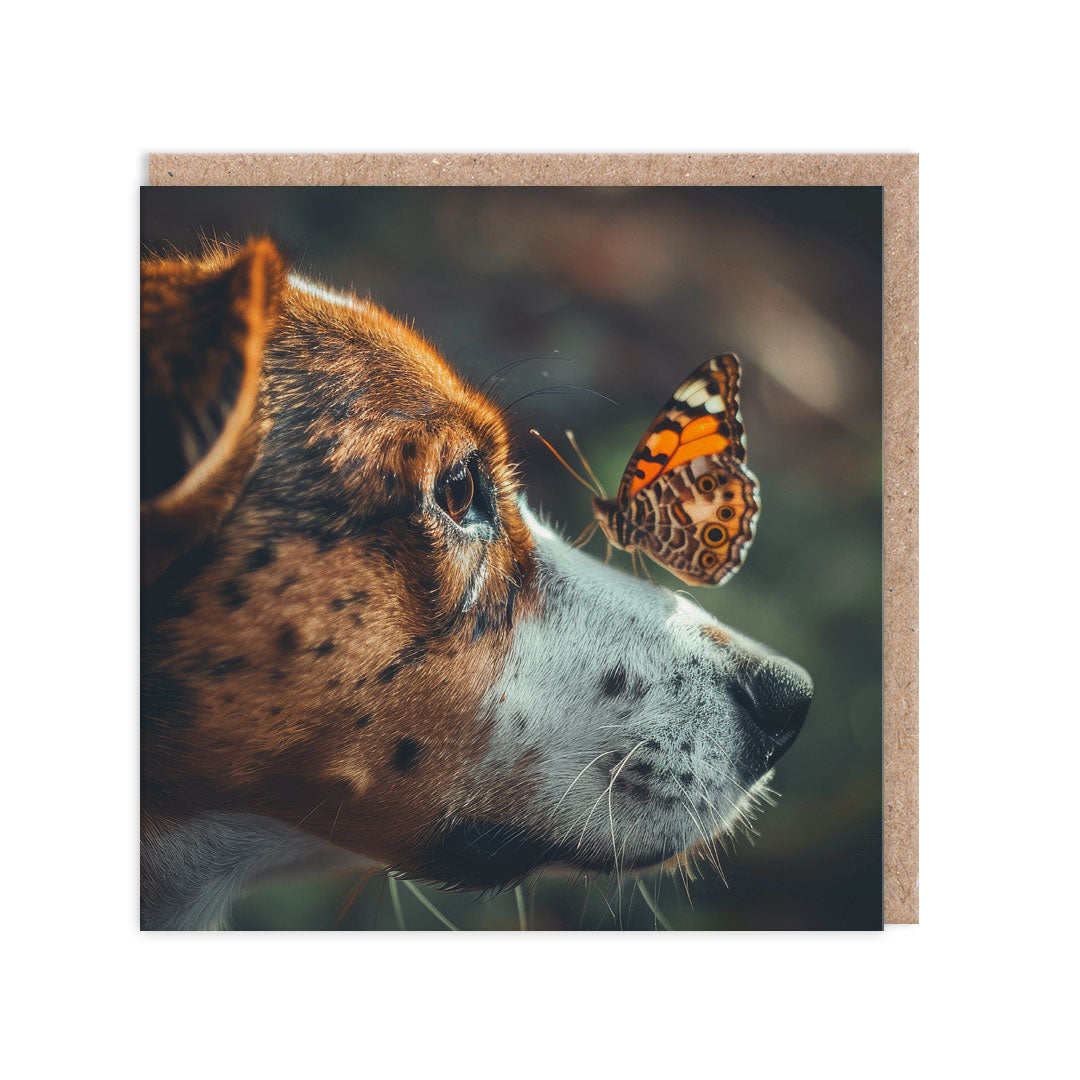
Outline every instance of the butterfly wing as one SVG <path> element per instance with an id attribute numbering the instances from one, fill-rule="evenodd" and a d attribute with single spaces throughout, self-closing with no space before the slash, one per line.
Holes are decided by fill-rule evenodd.
<path id="1" fill-rule="evenodd" d="M 642 439 L 627 465 L 617 500 L 626 518 L 626 533 L 632 542 L 689 585 L 720 585 L 739 569 L 753 541 L 760 508 L 760 496 L 756 478 L 745 465 L 745 439 L 738 396 L 740 369 L 737 357 L 729 353 L 706 362 L 679 386 Z"/>
<path id="2" fill-rule="evenodd" d="M 640 491 L 628 509 L 632 541 L 683 581 L 693 585 L 721 585 L 739 569 L 753 541 L 761 503 L 757 480 L 747 467 L 730 455 L 705 455 L 668 470 Z"/>
<path id="3" fill-rule="evenodd" d="M 727 454 L 739 461 L 745 460 L 745 444 L 739 400 L 740 363 L 735 354 L 725 354 L 711 359 L 695 370 L 676 390 L 649 427 L 629 460 L 620 485 L 617 501 L 624 504 L 661 475 L 696 457 Z"/>

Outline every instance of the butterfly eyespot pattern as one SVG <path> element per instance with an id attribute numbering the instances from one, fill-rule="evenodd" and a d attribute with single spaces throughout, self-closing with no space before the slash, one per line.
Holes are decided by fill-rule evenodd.
<path id="1" fill-rule="evenodd" d="M 735 354 L 725 354 L 709 359 L 680 384 L 645 433 L 631 457 L 615 499 L 594 498 L 595 519 L 612 545 L 631 551 L 639 549 L 689 585 L 721 585 L 739 569 L 753 541 L 761 503 L 757 480 L 746 464 L 745 436 L 739 400 L 740 364 Z"/>
<path id="2" fill-rule="evenodd" d="M 706 543 L 711 547 L 718 547 L 727 542 L 727 535 L 723 529 L 718 525 L 708 525 L 702 532 L 702 537 Z"/>

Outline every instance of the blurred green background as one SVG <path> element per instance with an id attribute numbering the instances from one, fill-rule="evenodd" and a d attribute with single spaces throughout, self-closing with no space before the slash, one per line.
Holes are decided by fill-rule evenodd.
<path id="1" fill-rule="evenodd" d="M 147 248 L 196 250 L 201 234 L 242 239 L 255 232 L 272 232 L 290 251 L 298 269 L 339 288 L 351 287 L 411 321 L 476 385 L 503 365 L 524 360 L 493 381 L 492 395 L 507 404 L 536 389 L 553 389 L 509 407 L 529 499 L 573 538 L 590 519 L 589 497 L 531 436 L 535 426 L 563 450 L 562 429 L 571 427 L 610 493 L 638 439 L 678 382 L 708 356 L 727 350 L 741 355 L 748 462 L 761 482 L 763 506 L 755 545 L 740 573 L 720 590 L 692 589 L 694 599 L 727 623 L 803 664 L 815 679 L 815 697 L 805 729 L 777 767 L 778 805 L 759 816 L 754 844 L 741 838 L 723 862 L 725 882 L 710 868 L 688 884 L 669 875 L 645 878 L 645 888 L 547 872 L 502 895 L 451 894 L 378 875 L 362 884 L 355 871 L 284 881 L 256 888 L 236 909 L 240 928 L 443 929 L 440 917 L 462 929 L 577 928 L 869 929 L 881 926 L 881 192 L 879 188 L 144 188 L 142 234 Z M 686 587 L 650 562 L 654 579 L 673 588 Z M 578 390 L 554 390 L 569 385 L 600 391 L 618 405 Z M 629 557 L 616 552 L 614 562 L 629 572 Z M 602 559 L 602 540 L 589 549 Z"/>

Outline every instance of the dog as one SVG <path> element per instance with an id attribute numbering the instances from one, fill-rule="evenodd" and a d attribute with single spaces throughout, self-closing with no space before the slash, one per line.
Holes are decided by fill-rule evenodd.
<path id="1" fill-rule="evenodd" d="M 791 745 L 808 712 L 813 684 L 804 669 L 716 622 L 691 600 L 611 568 L 571 546 L 529 509 L 518 479 L 506 422 L 496 405 L 457 376 L 419 333 L 370 302 L 295 275 L 275 242 L 260 237 L 239 248 L 217 244 L 196 255 L 146 258 L 141 273 L 142 805 L 141 925 L 150 929 L 226 927 L 233 899 L 261 874 L 345 860 L 464 889 L 499 889 L 544 866 L 623 874 L 672 862 L 730 832 L 755 809 L 779 756 Z"/>

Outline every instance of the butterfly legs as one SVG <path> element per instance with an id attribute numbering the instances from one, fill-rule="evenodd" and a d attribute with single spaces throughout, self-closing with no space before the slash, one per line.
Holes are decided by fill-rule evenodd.
<path id="1" fill-rule="evenodd" d="M 591 540 L 596 530 L 599 526 L 599 522 L 594 518 L 585 528 L 571 546 L 575 548 L 584 548 Z M 606 542 L 606 553 L 604 561 L 605 564 L 609 562 L 613 548 L 611 542 Z"/>
<path id="2" fill-rule="evenodd" d="M 632 566 L 635 577 L 644 576 L 649 582 L 655 584 L 654 580 L 648 570 L 646 563 L 647 557 L 640 549 L 631 549 L 631 556 Z M 571 546 L 575 548 L 584 548 L 590 541 L 599 525 L 598 521 L 594 519 L 585 528 Z M 609 563 L 614 548 L 610 541 L 606 543 L 606 552 L 603 564 Z M 640 574 L 638 568 L 640 559 Z"/>
<path id="3" fill-rule="evenodd" d="M 594 518 L 585 528 L 571 546 L 575 548 L 584 548 L 591 540 L 596 530 L 599 526 L 599 522 Z M 603 564 L 607 564 L 610 560 L 613 549 L 613 545 L 608 541 L 606 544 L 606 552 Z"/>
<path id="4" fill-rule="evenodd" d="M 641 552 L 639 557 L 642 570 L 646 579 L 652 584 L 656 584 L 649 571 L 647 565 L 647 557 L 644 552 Z"/>
<path id="5" fill-rule="evenodd" d="M 656 584 L 647 567 L 647 557 L 644 551 L 639 548 L 631 548 L 630 553 L 633 572 L 636 577 L 644 576 L 650 583 Z M 584 548 L 591 540 L 600 523 L 594 518 L 582 531 L 571 546 L 575 548 Z M 606 545 L 604 564 L 609 563 L 614 546 L 608 541 Z"/>
<path id="6" fill-rule="evenodd" d="M 647 557 L 644 552 L 636 548 L 631 551 L 632 564 L 635 577 L 641 576 L 638 571 L 639 564 L 641 572 L 644 576 L 651 584 L 656 584 L 647 567 Z"/>
<path id="7" fill-rule="evenodd" d="M 583 548 L 588 544 L 599 524 L 597 520 L 593 518 L 572 544 L 571 546 L 575 548 Z"/>

